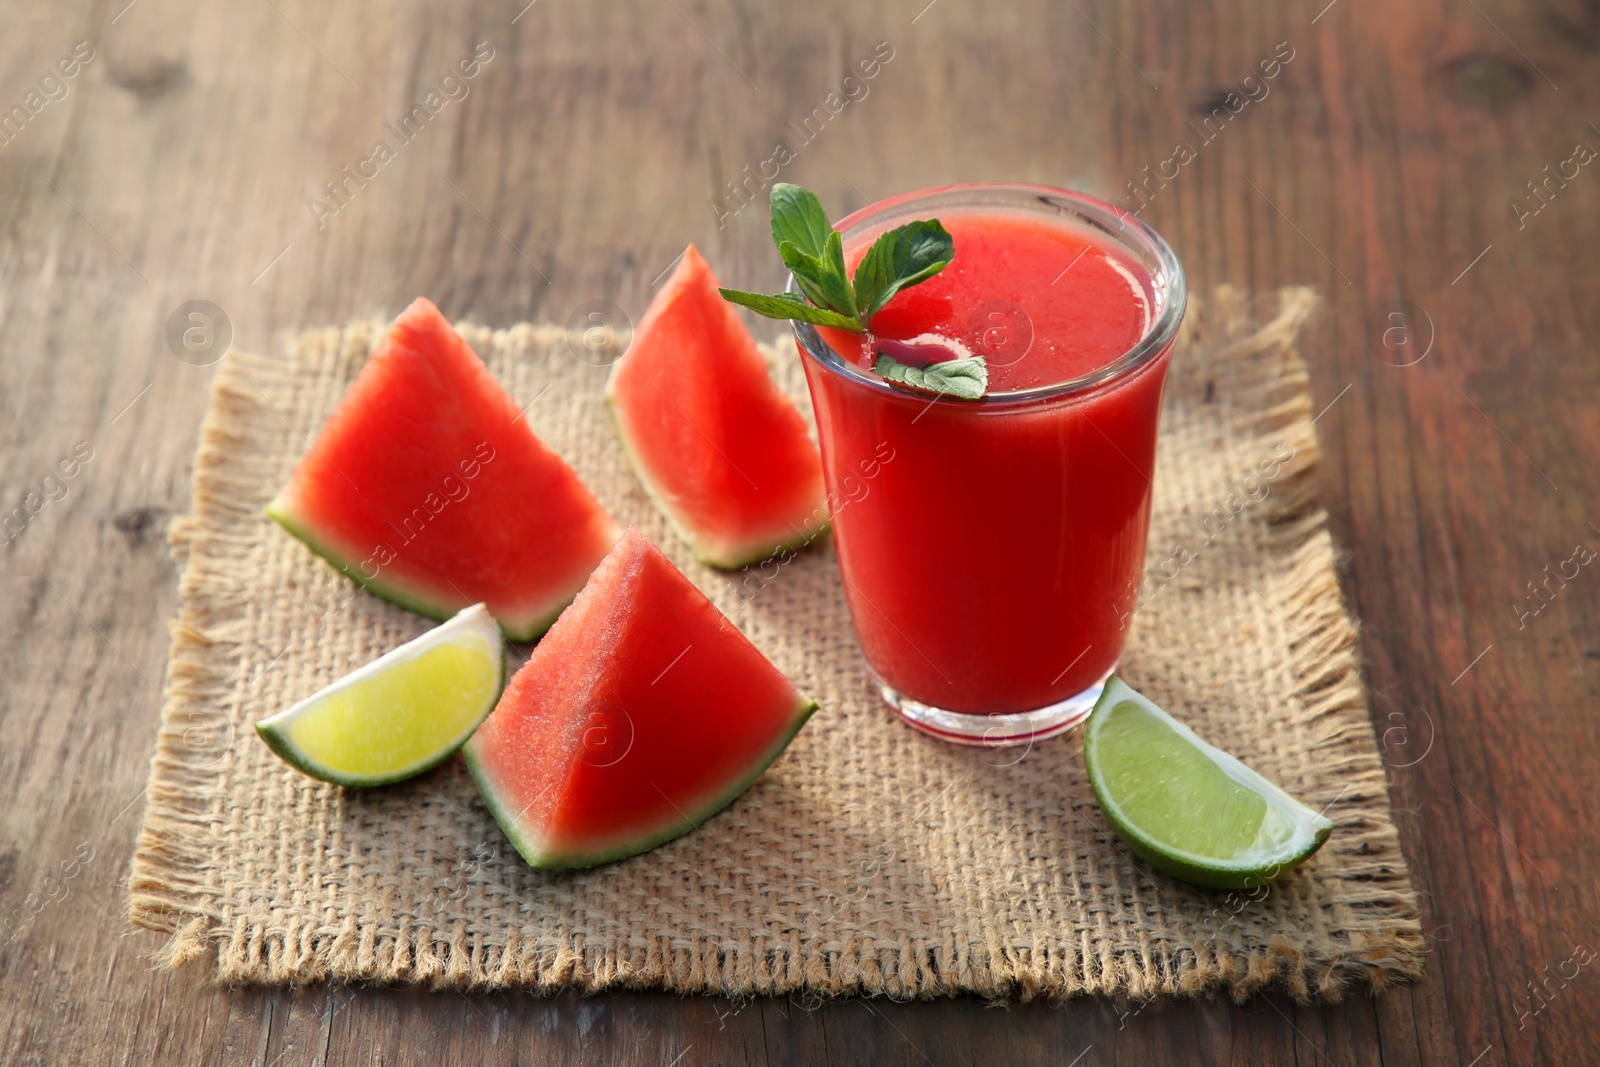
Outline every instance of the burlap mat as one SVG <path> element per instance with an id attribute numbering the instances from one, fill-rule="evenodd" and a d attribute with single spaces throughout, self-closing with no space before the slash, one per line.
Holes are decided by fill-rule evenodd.
<path id="1" fill-rule="evenodd" d="M 162 721 L 131 879 L 132 921 L 173 935 L 158 958 L 168 966 L 210 955 L 223 982 L 300 983 L 332 978 L 463 988 L 653 987 L 719 994 L 1062 997 L 1088 992 L 1140 996 L 1224 988 L 1237 997 L 1274 983 L 1298 997 L 1337 997 L 1353 975 L 1376 987 L 1419 974 L 1424 946 L 1357 669 L 1355 631 L 1336 584 L 1333 546 L 1314 496 L 1317 457 L 1306 376 L 1293 344 L 1316 299 L 1299 288 L 1275 294 L 1261 322 L 1228 290 L 1192 308 L 1174 363 L 1163 415 L 1149 569 L 1123 670 L 1132 684 L 1338 822 L 1331 840 L 1308 864 L 1266 892 L 1196 891 L 1132 859 L 1103 822 L 1084 773 L 1078 732 L 1025 751 L 960 748 L 921 736 L 892 718 L 873 693 L 856 647 L 827 541 L 755 583 L 698 565 L 647 500 L 615 441 L 601 397 L 607 369 L 575 358 L 571 338 L 553 327 L 462 330 L 548 442 L 570 461 L 617 521 L 641 526 L 821 708 L 790 749 L 747 794 L 695 832 L 634 859 L 582 872 L 534 872 L 504 840 L 459 759 L 404 785 L 361 793 L 320 784 L 290 769 L 253 736 L 251 725 L 433 625 L 357 589 L 266 519 L 262 511 L 383 332 L 378 322 L 302 334 L 273 359 L 232 353 L 220 364 L 195 463 L 193 514 L 176 521 L 171 538 L 184 567 Z M 769 354 L 784 386 L 805 405 L 799 362 L 787 340 Z"/>

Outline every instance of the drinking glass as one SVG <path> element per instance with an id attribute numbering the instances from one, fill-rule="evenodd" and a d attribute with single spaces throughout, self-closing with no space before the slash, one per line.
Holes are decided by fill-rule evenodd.
<path id="1" fill-rule="evenodd" d="M 919 393 L 891 384 L 834 348 L 813 325 L 793 324 L 817 418 L 825 478 L 837 508 L 831 519 L 845 595 L 858 640 L 885 702 L 914 727 L 951 741 L 988 745 L 1031 742 L 1063 732 L 1086 717 L 1122 654 L 1143 568 L 1151 505 L 1158 417 L 1171 348 L 1187 302 L 1184 274 L 1168 243 L 1137 218 L 1095 198 L 1063 189 L 1010 183 L 959 185 L 905 194 L 865 207 L 839 223 L 847 250 L 863 248 L 877 233 L 916 219 L 995 213 L 1068 228 L 1120 263 L 1143 290 L 1148 311 L 1143 335 L 1123 354 L 1076 378 L 964 400 Z M 996 302 L 996 329 L 1027 329 L 1026 310 Z M 1003 336 L 986 354 L 1005 359 Z"/>

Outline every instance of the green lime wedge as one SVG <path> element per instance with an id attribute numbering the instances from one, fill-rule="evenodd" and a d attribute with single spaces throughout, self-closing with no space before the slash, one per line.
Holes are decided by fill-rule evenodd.
<path id="1" fill-rule="evenodd" d="M 1113 675 L 1086 723 L 1084 745 L 1087 774 L 1107 820 L 1134 852 L 1153 865 L 1182 880 L 1207 888 L 1244 888 L 1265 885 L 1287 873 L 1321 847 L 1335 824 L 1233 757 L 1200 739 L 1193 731 Z"/>
<path id="2" fill-rule="evenodd" d="M 391 784 L 427 771 L 456 752 L 494 708 L 505 682 L 505 652 L 502 634 L 483 603 L 467 608 L 443 624 L 357 670 L 305 700 L 256 724 L 256 729 L 273 751 L 305 774 L 340 785 L 362 787 Z"/>

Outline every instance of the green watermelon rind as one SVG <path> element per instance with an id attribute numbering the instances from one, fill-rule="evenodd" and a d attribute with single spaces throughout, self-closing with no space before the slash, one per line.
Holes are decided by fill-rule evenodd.
<path id="1" fill-rule="evenodd" d="M 375 788 L 399 783 L 421 775 L 441 765 L 459 752 L 493 711 L 509 679 L 509 665 L 505 642 L 500 641 L 499 672 L 493 698 L 487 701 L 485 709 L 454 743 L 444 748 L 434 756 L 389 775 L 365 776 L 343 775 L 315 763 L 291 743 L 275 722 L 279 715 L 274 715 L 255 723 L 256 732 L 274 753 L 297 770 L 315 779 L 348 788 Z"/>
<path id="2" fill-rule="evenodd" d="M 736 545 L 725 552 L 720 552 L 710 546 L 682 520 L 648 472 L 630 436 L 608 383 L 606 401 L 612 423 L 625 456 L 649 497 L 677 535 L 689 545 L 696 558 L 707 565 L 725 570 L 737 570 L 748 565 L 764 561 L 784 552 L 797 552 L 828 534 L 831 528 L 831 521 L 827 516 L 814 532 L 798 531 L 795 537 L 784 540 L 761 539 Z"/>
<path id="3" fill-rule="evenodd" d="M 707 821 L 725 809 L 754 784 L 788 747 L 819 706 L 815 701 L 802 697 L 789 724 L 766 754 L 751 764 L 750 769 L 710 802 L 678 821 L 623 844 L 586 852 L 547 852 L 520 828 L 498 796 L 469 740 L 462 750 L 464 760 L 478 786 L 485 803 L 517 851 L 530 866 L 539 869 L 567 869 L 592 867 L 638 855 L 699 828 Z"/>
<path id="4" fill-rule="evenodd" d="M 360 587 L 404 609 L 434 620 L 447 621 L 459 611 L 460 607 L 430 602 L 392 584 L 373 579 L 365 579 L 350 561 L 320 541 L 310 530 L 310 522 L 295 514 L 279 499 L 274 499 L 265 509 L 266 514 L 310 550 Z M 575 589 L 547 615 L 539 616 L 531 625 L 520 625 L 515 621 L 495 616 L 508 640 L 519 642 L 534 641 L 545 633 L 576 596 L 579 589 Z"/>

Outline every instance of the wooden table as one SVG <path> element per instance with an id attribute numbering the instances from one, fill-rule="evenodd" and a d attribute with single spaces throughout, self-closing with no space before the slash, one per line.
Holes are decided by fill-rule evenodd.
<path id="1" fill-rule="evenodd" d="M 1109 0 L 764 4 L 703 0 L 621 5 L 568 0 L 369 3 L 34 0 L 10 5 L 0 39 L 0 203 L 0 507 L 36 510 L 0 536 L 0 1004 L 0 1060 L 8 1064 L 789 1063 L 1579 1064 L 1600 1062 L 1600 824 L 1593 809 L 1600 679 L 1600 567 L 1573 563 L 1577 546 L 1599 545 L 1599 269 L 1598 9 L 1576 0 L 1533 7 L 1497 0 L 1116 5 Z M 220 337 L 182 336 L 181 304 L 211 300 L 237 347 L 266 347 L 280 330 L 397 310 L 418 293 L 486 324 L 568 319 L 604 299 L 637 316 L 685 241 L 695 240 L 730 281 L 775 286 L 781 273 L 765 234 L 764 196 L 746 211 L 727 185 L 771 168 L 780 141 L 791 149 L 781 176 L 815 187 L 835 213 L 910 187 L 1002 177 L 1076 186 L 1136 207 L 1171 239 L 1197 288 L 1313 283 L 1329 300 L 1307 342 L 1326 453 L 1322 494 L 1348 556 L 1345 587 L 1364 621 L 1367 678 L 1431 950 L 1420 984 L 1319 1009 L 1276 996 L 1135 1006 L 1100 1000 L 992 1009 L 976 1002 L 732 1002 L 642 994 L 556 999 L 321 988 L 301 991 L 217 989 L 200 967 L 160 974 L 147 959 L 159 940 L 125 924 L 125 883 L 155 729 L 177 578 L 162 533 L 188 499 L 189 463 Z M 438 107 L 391 131 L 432 90 Z"/>

